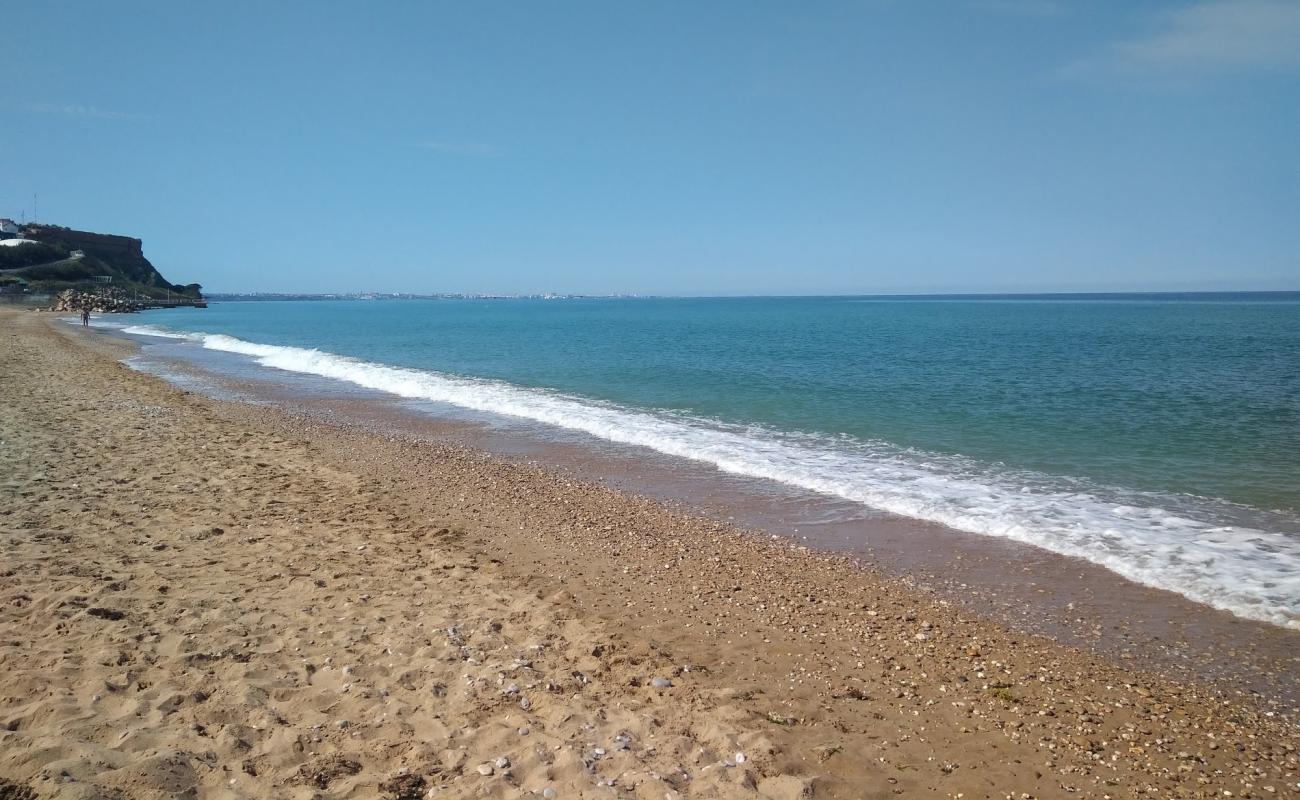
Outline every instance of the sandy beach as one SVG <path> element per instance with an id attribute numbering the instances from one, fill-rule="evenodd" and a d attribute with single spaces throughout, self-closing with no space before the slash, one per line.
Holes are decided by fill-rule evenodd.
<path id="1" fill-rule="evenodd" d="M 49 315 L 0 308 L 0 529 L 6 553 L 0 576 L 0 800 L 36 798 L 837 797 L 999 798 L 1284 797 L 1300 795 L 1300 733 L 1289 701 L 1179 674 L 1022 633 L 869 566 L 692 514 L 555 471 L 509 461 L 457 443 L 393 437 L 266 407 L 223 402 L 188 393 L 122 365 L 131 345 L 65 325 Z M 1278 629 L 1276 648 L 1296 644 L 1296 634 Z"/>

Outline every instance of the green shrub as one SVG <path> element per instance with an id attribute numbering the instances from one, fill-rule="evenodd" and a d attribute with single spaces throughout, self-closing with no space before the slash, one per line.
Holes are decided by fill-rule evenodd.
<path id="1" fill-rule="evenodd" d="M 57 248 L 41 243 L 33 243 L 11 247 L 0 247 L 0 270 L 16 269 L 59 260 L 66 257 L 66 253 Z"/>

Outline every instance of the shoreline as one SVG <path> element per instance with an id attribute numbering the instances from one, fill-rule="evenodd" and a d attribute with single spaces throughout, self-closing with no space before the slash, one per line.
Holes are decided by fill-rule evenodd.
<path id="1" fill-rule="evenodd" d="M 1297 791 L 1297 730 L 1290 705 L 1168 677 L 1007 628 L 846 557 L 822 554 L 565 475 L 446 443 L 406 441 L 280 411 L 199 397 L 122 366 L 123 343 L 50 328 L 48 316 L 0 312 L 12 378 L 3 391 L 7 513 L 0 517 L 14 565 L 5 587 L 0 777 L 60 797 L 164 796 L 335 797 L 379 796 L 530 796 L 551 787 L 559 796 L 1008 796 L 1286 796 Z M 238 702 L 224 716 L 195 696 L 204 685 Z M 121 611 L 142 639 L 120 633 L 95 608 Z M 123 527 L 131 531 L 127 563 L 113 563 Z M 107 721 L 95 706 L 107 700 L 119 710 Z M 76 477 L 89 466 L 96 485 Z"/>
<path id="2" fill-rule="evenodd" d="M 794 505 L 826 504 L 825 498 L 843 498 L 837 517 L 913 520 L 913 530 L 962 530 L 986 539 L 1007 539 L 1092 563 L 1140 584 L 1160 588 L 1239 616 L 1300 630 L 1300 589 L 1292 579 L 1300 553 L 1300 521 L 1289 511 L 1285 419 L 1285 398 L 1272 424 L 1273 435 L 1201 464 L 1171 455 L 1166 469 L 1157 466 L 1160 442 L 1123 443 L 1079 434 L 1087 424 L 1051 416 L 1061 409 L 1045 398 L 1047 414 L 1022 435 L 1008 428 L 1002 445 L 1029 458 L 1001 463 L 985 417 L 1000 418 L 980 391 L 971 396 L 971 423 L 938 422 L 871 389 L 857 400 L 879 410 L 866 418 L 914 417 L 910 423 L 932 428 L 957 452 L 913 450 L 867 436 L 827 434 L 820 425 L 744 425 L 745 414 L 725 414 L 729 399 L 718 399 L 717 416 L 706 412 L 711 398 L 732 398 L 724 382 L 704 391 L 663 387 L 650 374 L 641 377 L 649 407 L 613 372 L 607 392 L 553 360 L 570 346 L 560 339 L 534 344 L 527 360 L 555 371 L 555 386 L 579 389 L 574 395 L 533 385 L 526 364 L 517 384 L 505 379 L 513 368 L 490 367 L 484 380 L 474 363 L 495 364 L 492 354 L 479 351 L 492 334 L 479 330 L 481 309 L 472 305 L 439 316 L 426 306 L 392 317 L 372 305 L 352 303 L 335 316 L 307 313 L 302 323 L 310 328 L 327 319 L 350 318 L 357 328 L 338 341 L 324 328 L 311 337 L 276 328 L 282 315 L 239 310 L 216 312 L 210 327 L 190 313 L 159 313 L 162 330 L 148 324 L 124 327 L 148 357 L 186 361 L 239 382 L 265 385 L 272 396 L 390 400 L 452 421 L 469 418 L 512 437 L 622 449 L 635 461 L 673 460 L 682 470 L 707 477 L 730 475 L 798 497 Z M 1148 407 L 1152 420 L 1204 426 L 1204 436 L 1168 434 L 1193 449 L 1255 413 L 1199 397 L 1197 421 Z M 773 384 L 773 409 L 793 402 L 788 411 L 756 414 L 752 419 L 799 418 L 803 402 L 830 413 L 831 430 L 861 431 L 850 405 L 809 392 L 786 392 Z M 406 326 L 429 311 L 439 332 L 423 345 L 407 339 L 392 351 L 372 334 Z M 1042 472 L 1023 468 L 1036 452 L 1059 466 Z M 1042 427 L 1049 422 L 1072 446 L 1047 444 Z M 536 312 L 521 307 L 507 311 L 505 329 Z M 1097 467 L 1111 462 L 1115 480 L 1099 479 Z M 969 453 L 959 446 L 965 437 L 984 442 Z M 580 340 L 592 334 L 577 323 L 573 336 Z M 659 406 L 699 409 L 699 417 Z M 1129 417 L 1106 427 L 1119 431 L 1133 421 Z M 1001 361 L 988 375 L 1001 375 L 1009 365 Z M 745 369 L 762 371 L 750 353 Z M 928 382 L 943 394 L 942 378 Z M 1215 383 L 1227 398 L 1235 390 Z M 1168 494 L 1157 487 L 1183 486 Z M 1232 385 L 1250 383 L 1243 374 Z M 646 343 L 633 335 L 634 349 Z"/>
<path id="3" fill-rule="evenodd" d="M 1175 677 L 1213 680 L 1238 691 L 1243 688 L 1294 706 L 1300 698 L 1300 632 L 1210 607 L 1171 591 L 1134 582 L 1099 565 L 1022 542 L 964 532 L 937 524 L 876 511 L 865 515 L 860 505 L 770 481 L 720 472 L 712 466 L 582 434 L 516 421 L 504 426 L 453 407 L 438 411 L 368 389 L 321 389 L 316 378 L 260 368 L 244 373 L 226 373 L 229 365 L 158 354 L 137 339 L 107 331 L 140 351 L 138 367 L 149 374 L 152 363 L 170 383 L 219 399 L 264 404 L 334 428 L 363 434 L 348 447 L 364 447 L 367 435 L 381 437 L 394 447 L 452 443 L 520 465 L 666 505 L 689 516 L 702 516 L 764 538 L 771 535 L 834 556 L 847 556 L 863 567 L 936 594 L 967 611 L 1025 634 L 1037 634 L 1114 659 L 1131 660 Z M 404 491 L 419 495 L 425 488 L 417 481 L 404 483 Z M 390 470 L 385 480 L 403 483 L 405 477 Z"/>

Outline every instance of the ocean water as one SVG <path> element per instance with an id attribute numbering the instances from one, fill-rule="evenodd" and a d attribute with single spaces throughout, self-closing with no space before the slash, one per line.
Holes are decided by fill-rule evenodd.
<path id="1" fill-rule="evenodd" d="M 264 370 L 300 373 L 403 397 L 531 421 L 853 501 L 879 511 L 939 523 L 970 533 L 1013 539 L 1102 565 L 1125 577 L 1248 617 L 1300 629 L 1300 293 L 1264 295 L 1106 296 L 1091 298 L 827 298 L 349 301 L 218 303 L 209 308 L 156 311 L 128 320 L 100 321 L 149 343 L 233 354 Z"/>

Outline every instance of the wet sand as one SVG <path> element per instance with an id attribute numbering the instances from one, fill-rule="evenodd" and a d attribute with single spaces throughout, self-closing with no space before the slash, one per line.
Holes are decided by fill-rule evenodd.
<path id="1" fill-rule="evenodd" d="M 201 398 L 124 367 L 124 344 L 54 323 L 45 315 L 0 310 L 0 529 L 6 551 L 0 594 L 0 797 L 895 797 L 1283 797 L 1297 794 L 1300 737 L 1288 702 L 1022 633 L 924 583 L 598 484 L 571 471 L 543 468 L 436 437 L 396 437 L 310 415 Z M 1294 634 L 1279 629 L 1271 647 L 1295 644 Z"/>

